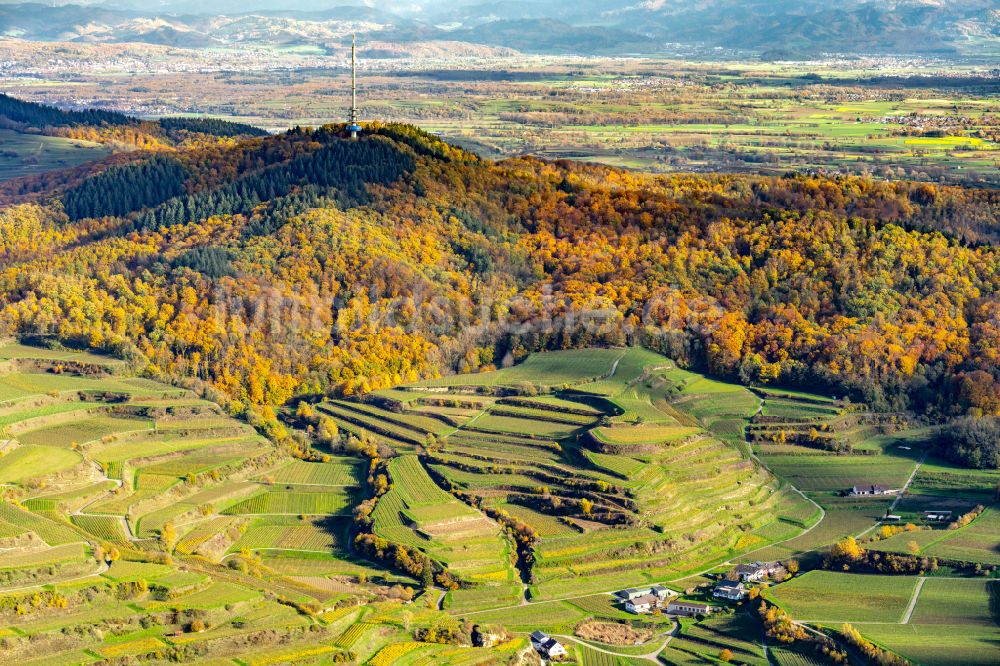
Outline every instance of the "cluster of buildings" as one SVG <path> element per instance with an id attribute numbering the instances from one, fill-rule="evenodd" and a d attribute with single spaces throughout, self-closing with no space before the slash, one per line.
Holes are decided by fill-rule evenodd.
<path id="1" fill-rule="evenodd" d="M 720 607 L 711 604 L 677 599 L 677 593 L 661 585 L 651 585 L 644 587 L 627 588 L 615 592 L 613 596 L 628 612 L 639 615 L 660 611 L 664 614 L 689 617 L 709 615 Z M 736 566 L 725 579 L 718 582 L 712 592 L 712 597 L 720 600 L 738 602 L 749 597 L 749 584 L 758 583 L 783 571 L 783 567 L 778 563 L 753 562 Z M 549 659 L 559 658 L 567 654 L 565 647 L 555 639 L 541 631 L 534 631 L 530 637 L 533 648 L 544 658 Z"/>
<path id="2" fill-rule="evenodd" d="M 713 591 L 713 597 L 729 601 L 741 601 L 748 597 L 748 589 L 743 582 L 737 581 L 724 580 L 716 585 Z"/>
<path id="3" fill-rule="evenodd" d="M 703 603 L 675 600 L 671 600 L 678 594 L 658 584 L 646 587 L 638 588 L 629 588 L 618 591 L 614 595 L 627 611 L 636 614 L 646 614 L 660 609 L 664 614 L 688 616 L 706 615 L 715 610 L 713 606 Z"/>
<path id="4" fill-rule="evenodd" d="M 707 615 L 716 608 L 708 604 L 670 599 L 677 594 L 659 584 L 646 587 L 624 589 L 615 593 L 615 597 L 623 606 L 626 611 L 636 614 L 645 614 L 660 610 L 666 614 L 691 616 L 696 615 Z M 712 597 L 719 600 L 739 602 L 750 596 L 748 584 L 759 583 L 783 570 L 781 565 L 775 562 L 754 562 L 737 565 L 727 577 L 716 584 L 712 592 Z"/>
<path id="5" fill-rule="evenodd" d="M 780 572 L 783 568 L 777 563 L 752 562 L 738 565 L 734 568 L 730 576 L 718 583 L 713 590 L 713 597 L 729 601 L 741 601 L 749 597 L 749 589 L 746 583 L 758 583 Z"/>
<path id="6" fill-rule="evenodd" d="M 629 612 L 637 614 L 645 614 L 661 607 L 673 593 L 665 587 L 657 585 L 643 588 L 629 588 L 615 592 L 615 597 L 624 604 L 625 609 Z"/>

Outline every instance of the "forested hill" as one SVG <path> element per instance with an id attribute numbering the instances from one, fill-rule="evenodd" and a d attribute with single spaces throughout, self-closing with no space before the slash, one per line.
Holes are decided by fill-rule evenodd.
<path id="1" fill-rule="evenodd" d="M 997 247 L 998 192 L 855 178 L 646 175 L 572 163 L 549 163 L 529 158 L 491 164 L 404 125 L 373 125 L 354 143 L 336 126 L 155 153 L 89 176 L 58 182 L 35 202 L 10 205 L 0 212 L 0 335 L 45 336 L 125 355 L 156 375 L 203 380 L 234 406 L 270 418 L 269 408 L 302 393 L 357 393 L 451 371 L 473 371 L 516 360 L 531 350 L 601 344 L 645 343 L 684 364 L 748 382 L 798 384 L 864 399 L 883 409 L 913 408 L 939 415 L 1000 413 L 1000 251 Z"/>
<path id="2" fill-rule="evenodd" d="M 100 142 L 118 141 L 131 143 L 146 148 L 155 147 L 159 144 L 177 144 L 198 136 L 218 138 L 264 136 L 268 134 L 265 130 L 245 124 L 209 118 L 165 118 L 155 121 L 143 121 L 117 112 L 97 109 L 81 110 L 64 110 L 16 98 L 0 92 L 0 126 L 12 128 L 20 131 L 94 139 Z"/>

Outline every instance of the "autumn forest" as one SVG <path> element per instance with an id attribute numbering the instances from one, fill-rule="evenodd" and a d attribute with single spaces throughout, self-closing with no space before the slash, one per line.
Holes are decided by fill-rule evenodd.
<path id="1" fill-rule="evenodd" d="M 604 167 L 522 158 L 490 163 L 406 125 L 372 125 L 358 142 L 347 141 L 340 126 L 293 130 L 277 136 L 249 136 L 232 124 L 133 123 L 94 115 L 61 121 L 53 112 L 18 106 L 13 120 L 122 140 L 122 127 L 131 127 L 150 151 L 121 153 L 92 165 L 5 183 L 0 223 L 0 333 L 25 339 L 47 339 L 124 356 L 157 377 L 190 382 L 227 403 L 233 413 L 250 412 L 280 431 L 272 409 L 309 394 L 355 395 L 424 378 L 510 365 L 534 351 L 604 345 L 643 344 L 693 369 L 750 384 L 807 388 L 868 403 L 883 410 L 914 410 L 932 420 L 1000 414 L 1000 250 L 1000 198 L 996 191 L 850 177 L 703 175 L 651 176 Z"/>

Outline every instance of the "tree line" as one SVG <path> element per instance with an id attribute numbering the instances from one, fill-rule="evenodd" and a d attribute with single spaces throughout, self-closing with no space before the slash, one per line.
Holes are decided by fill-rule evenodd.
<path id="1" fill-rule="evenodd" d="M 89 109 L 80 111 L 64 110 L 33 102 L 24 101 L 6 94 L 0 94 L 0 115 L 10 122 L 35 128 L 54 127 L 66 127 L 76 125 L 121 125 L 134 124 L 136 120 L 118 112 L 95 109 Z"/>
<path id="2" fill-rule="evenodd" d="M 248 124 L 211 118 L 168 117 L 153 121 L 144 121 L 119 112 L 99 109 L 65 110 L 39 103 L 22 100 L 0 92 L 0 116 L 16 126 L 43 131 L 47 129 L 87 127 L 98 129 L 108 126 L 113 127 L 134 126 L 158 134 L 175 137 L 184 132 L 221 137 L 268 136 L 268 131 Z"/>
<path id="3" fill-rule="evenodd" d="M 367 138 L 356 142 L 336 141 L 298 155 L 289 160 L 254 170 L 257 163 L 249 162 L 238 168 L 243 174 L 230 182 L 218 186 L 196 173 L 205 168 L 215 170 L 217 165 L 185 165 L 171 156 L 156 156 L 144 161 L 114 167 L 90 177 L 68 190 L 62 197 L 64 209 L 70 220 L 139 214 L 134 223 L 137 229 L 154 229 L 202 220 L 215 215 L 248 214 L 261 203 L 285 197 L 298 188 L 336 188 L 339 199 L 347 205 L 364 199 L 367 185 L 392 183 L 414 168 L 413 157 L 399 151 L 392 142 L 375 138 Z M 198 181 L 207 185 L 201 192 L 187 193 Z M 279 152 L 276 158 L 283 159 L 287 153 Z"/>
<path id="4" fill-rule="evenodd" d="M 261 203 L 285 197 L 296 188 L 311 186 L 336 189 L 339 200 L 348 206 L 364 200 L 367 185 L 392 183 L 414 168 L 413 158 L 397 150 L 391 142 L 374 139 L 366 139 L 356 142 L 335 142 L 281 164 L 273 165 L 246 175 L 233 183 L 195 194 L 175 197 L 157 207 L 148 209 L 136 218 L 135 227 L 142 230 L 155 229 L 202 220 L 219 215 L 248 214 Z"/>

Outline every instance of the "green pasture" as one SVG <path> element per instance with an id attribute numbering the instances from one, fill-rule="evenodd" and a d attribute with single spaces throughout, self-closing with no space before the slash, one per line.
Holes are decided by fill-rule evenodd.
<path id="1" fill-rule="evenodd" d="M 854 626 L 867 638 L 918 664 L 925 666 L 995 666 L 998 646 L 998 628 L 968 626 L 964 625 L 919 625 L 911 623 L 906 625 L 882 624 L 859 624 Z"/>
<path id="2" fill-rule="evenodd" d="M 841 573 L 817 570 L 812 571 L 775 586 L 764 592 L 764 597 L 783 607 L 797 620 L 817 623 L 856 622 L 899 622 L 913 594 L 917 581 L 916 577 Z"/>
<path id="3" fill-rule="evenodd" d="M 80 455 L 72 450 L 30 445 L 24 444 L 0 457 L 0 483 L 20 483 L 27 480 L 60 473 L 68 470 L 80 464 L 84 460 Z"/>

